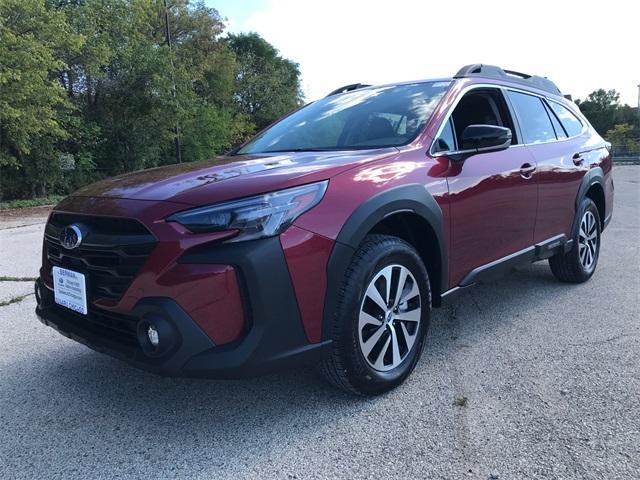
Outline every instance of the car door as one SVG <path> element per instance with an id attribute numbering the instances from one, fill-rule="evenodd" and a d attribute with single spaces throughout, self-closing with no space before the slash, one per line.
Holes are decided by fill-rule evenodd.
<path id="1" fill-rule="evenodd" d="M 443 125 L 434 145 L 437 149 L 456 149 L 457 141 L 466 126 L 474 124 L 488 124 L 508 127 L 512 130 L 513 136 L 512 146 L 504 150 L 478 153 L 460 161 L 446 151 L 435 154 L 449 157 L 449 169 L 447 177 L 449 191 L 451 228 L 449 257 L 450 287 L 465 283 L 465 277 L 475 269 L 504 258 L 532 245 L 537 205 L 537 190 L 534 158 L 528 150 L 522 146 L 509 106 L 501 89 L 484 87 L 467 92 L 458 103 L 450 117 Z"/>
<path id="2" fill-rule="evenodd" d="M 563 233 L 570 238 L 575 211 L 575 201 L 582 178 L 588 170 L 590 165 L 589 156 L 593 146 L 588 144 L 589 136 L 586 127 L 579 118 L 566 107 L 552 100 L 542 100 L 556 133 L 557 141 L 534 143 L 528 146 L 537 162 L 539 194 L 534 240 L 540 242 Z"/>

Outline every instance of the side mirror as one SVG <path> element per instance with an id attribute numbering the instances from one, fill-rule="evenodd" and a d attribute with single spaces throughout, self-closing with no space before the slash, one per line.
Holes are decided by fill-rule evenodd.
<path id="1" fill-rule="evenodd" d="M 462 133 L 461 151 L 476 150 L 477 153 L 487 151 L 494 151 L 506 149 L 511 145 L 512 137 L 512 133 L 509 128 L 490 125 L 468 125 Z"/>

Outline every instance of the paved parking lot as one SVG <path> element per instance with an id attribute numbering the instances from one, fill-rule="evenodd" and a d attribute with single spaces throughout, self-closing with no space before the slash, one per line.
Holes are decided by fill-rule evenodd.
<path id="1" fill-rule="evenodd" d="M 613 221 L 604 235 L 599 268 L 589 283 L 573 287 L 555 282 L 545 262 L 524 268 L 500 280 L 475 287 L 435 314 L 425 354 L 410 380 L 394 392 L 375 399 L 353 398 L 330 388 L 305 369 L 242 381 L 168 379 L 141 372 L 68 340 L 36 321 L 31 281 L 10 281 L 6 277 L 35 277 L 39 265 L 43 213 L 0 223 L 0 389 L 0 478 L 366 478 L 534 478 L 619 479 L 640 478 L 640 166 L 616 167 L 616 203 Z"/>

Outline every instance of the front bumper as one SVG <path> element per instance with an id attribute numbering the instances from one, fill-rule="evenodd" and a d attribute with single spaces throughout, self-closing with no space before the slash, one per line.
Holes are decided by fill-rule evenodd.
<path id="1" fill-rule="evenodd" d="M 36 313 L 43 323 L 54 328 L 64 335 L 93 349 L 123 360 L 137 367 L 160 374 L 174 376 L 221 377 L 239 377 L 264 373 L 292 365 L 316 361 L 322 357 L 330 342 L 309 343 L 304 329 L 280 240 L 276 237 L 257 241 L 214 245 L 188 252 L 179 259 L 179 263 L 193 265 L 231 264 L 238 272 L 247 318 L 247 334 L 232 342 L 217 346 L 175 300 L 167 296 L 141 298 L 125 316 L 92 306 L 87 316 L 79 315 L 55 304 L 52 291 L 39 279 L 36 284 L 38 303 Z M 168 346 L 161 354 L 151 353 L 145 348 L 144 327 L 151 322 L 161 322 L 165 327 Z"/>

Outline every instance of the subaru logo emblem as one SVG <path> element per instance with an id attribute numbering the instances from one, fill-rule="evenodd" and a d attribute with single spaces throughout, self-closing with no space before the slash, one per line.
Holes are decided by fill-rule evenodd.
<path id="1" fill-rule="evenodd" d="M 61 232 L 59 238 L 61 245 L 65 248 L 70 250 L 78 247 L 81 243 L 83 239 L 82 232 L 79 226 L 74 224 L 64 228 Z"/>

